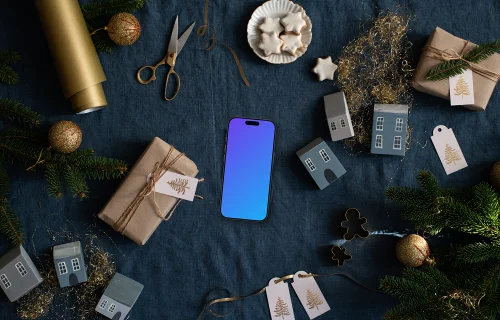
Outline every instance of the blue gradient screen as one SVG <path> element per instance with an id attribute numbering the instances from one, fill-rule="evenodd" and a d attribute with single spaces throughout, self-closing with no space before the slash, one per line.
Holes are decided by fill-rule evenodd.
<path id="1" fill-rule="evenodd" d="M 275 125 L 269 121 L 237 118 L 233 118 L 229 124 L 227 138 L 225 166 L 221 210 L 222 215 L 229 218 L 233 218 L 253 220 L 264 220 L 267 215 L 272 165 Z M 246 122 L 251 121 L 259 125 L 250 125 Z"/>

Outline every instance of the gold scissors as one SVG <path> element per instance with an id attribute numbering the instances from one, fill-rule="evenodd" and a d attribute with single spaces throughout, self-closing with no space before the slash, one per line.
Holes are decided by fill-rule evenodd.
<path id="1" fill-rule="evenodd" d="M 178 36 L 178 17 L 177 15 L 175 22 L 168 47 L 168 51 L 166 56 L 158 63 L 154 66 L 145 66 L 139 69 L 137 73 L 137 79 L 139 83 L 144 84 L 148 84 L 156 79 L 155 73 L 157 68 L 162 65 L 166 64 L 170 66 L 170 69 L 166 77 L 164 97 L 165 97 L 165 100 L 170 101 L 174 99 L 179 91 L 180 87 L 181 81 L 180 77 L 174 69 L 176 62 L 177 57 L 185 44 L 191 33 L 195 23 L 191 24 L 191 25 L 183 34 L 179 39 Z M 174 94 L 171 98 L 167 97 L 167 92 L 166 92 L 169 80 L 171 75 L 174 75 L 177 79 L 177 86 Z M 143 80 L 141 77 L 141 72 L 145 69 L 149 69 L 153 72 L 148 80 Z"/>

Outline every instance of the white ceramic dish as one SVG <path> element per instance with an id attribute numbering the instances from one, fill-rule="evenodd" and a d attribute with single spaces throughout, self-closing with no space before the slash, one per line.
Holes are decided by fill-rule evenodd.
<path id="1" fill-rule="evenodd" d="M 264 60 L 270 63 L 277 64 L 285 64 L 293 62 L 303 55 L 306 51 L 312 40 L 312 23 L 310 19 L 306 14 L 304 9 L 300 5 L 288 0 L 269 0 L 256 9 L 250 19 L 247 28 L 247 37 L 250 46 L 257 55 Z M 284 18 L 288 12 L 294 12 L 302 12 L 302 16 L 308 25 L 301 31 L 302 41 L 304 46 L 297 51 L 295 56 L 292 55 L 286 52 L 282 52 L 281 54 L 273 54 L 267 57 L 264 54 L 262 50 L 258 48 L 260 41 L 262 32 L 258 28 L 264 21 L 266 17 L 277 18 Z"/>

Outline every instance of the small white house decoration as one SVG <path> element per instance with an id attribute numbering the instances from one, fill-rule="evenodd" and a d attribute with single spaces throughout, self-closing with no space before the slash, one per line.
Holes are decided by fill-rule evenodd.
<path id="1" fill-rule="evenodd" d="M 85 263 L 80 241 L 77 241 L 53 247 L 53 258 L 59 283 L 61 288 L 74 285 L 88 281 Z"/>
<path id="2" fill-rule="evenodd" d="M 371 153 L 375 154 L 392 155 L 405 156 L 406 138 L 408 115 L 408 105 L 390 104 L 375 104 L 374 108 L 372 134 L 371 147 Z"/>
<path id="3" fill-rule="evenodd" d="M 34 288 L 41 284 L 43 280 L 33 262 L 25 250 L 22 245 L 20 245 L 12 249 L 0 258 L 0 286 L 11 302 L 16 301 Z"/>
<path id="4" fill-rule="evenodd" d="M 123 320 L 128 318 L 128 314 L 143 290 L 144 286 L 136 281 L 129 278 L 119 273 L 116 273 L 104 292 L 97 305 L 95 310 L 108 318 L 114 320 Z"/>
<path id="5" fill-rule="evenodd" d="M 354 136 L 354 131 L 352 125 L 351 119 L 344 93 L 343 92 L 339 92 L 325 96 L 324 98 L 325 111 L 331 136 L 332 141 L 337 141 L 352 137 Z"/>

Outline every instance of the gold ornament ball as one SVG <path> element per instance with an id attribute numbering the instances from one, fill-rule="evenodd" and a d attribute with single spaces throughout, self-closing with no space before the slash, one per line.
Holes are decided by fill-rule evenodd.
<path id="1" fill-rule="evenodd" d="M 57 122 L 49 129 L 48 136 L 48 142 L 52 149 L 58 152 L 63 153 L 70 153 L 76 150 L 80 145 L 82 141 L 82 133 L 80 128 L 74 122 L 62 120 Z"/>
<path id="2" fill-rule="evenodd" d="M 496 162 L 493 166 L 490 172 L 490 182 L 494 189 L 499 190 L 500 190 L 500 162 Z"/>
<path id="3" fill-rule="evenodd" d="M 108 34 L 112 41 L 118 45 L 125 46 L 131 45 L 137 41 L 140 35 L 141 31 L 141 27 L 139 22 L 136 17 L 129 13 L 118 13 L 113 16 L 106 27 Z"/>
<path id="4" fill-rule="evenodd" d="M 399 261 L 405 265 L 411 267 L 418 267 L 426 263 L 429 259 L 430 253 L 430 249 L 428 244 L 426 240 L 422 237 L 418 235 L 414 234 L 409 234 L 398 240 L 396 247 L 396 254 Z"/>

